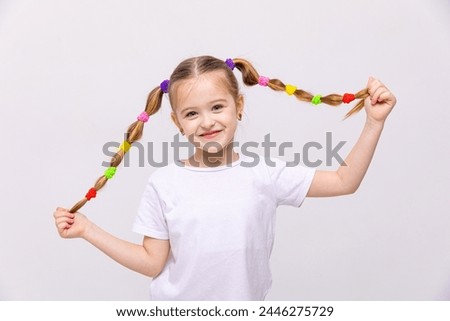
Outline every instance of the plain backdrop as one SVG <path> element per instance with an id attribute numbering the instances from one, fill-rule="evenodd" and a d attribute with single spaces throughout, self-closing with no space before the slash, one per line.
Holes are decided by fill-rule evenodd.
<path id="1" fill-rule="evenodd" d="M 450 83 L 450 3 L 445 0 L 282 1 L 254 0 L 201 1 L 96 0 L 36 1 L 1 0 L 0 5 L 0 127 L 1 136 L 0 300 L 147 300 L 150 280 L 119 265 L 83 240 L 63 240 L 57 235 L 52 215 L 57 206 L 70 207 L 81 198 L 103 172 L 102 162 L 108 160 L 101 149 L 106 142 L 122 141 L 125 129 L 143 109 L 148 92 L 168 76 L 182 59 L 207 54 L 221 58 L 244 57 L 253 62 L 260 74 L 279 79 L 314 93 L 355 92 L 365 87 L 369 76 L 380 78 L 397 96 L 398 104 L 388 119 L 373 161 L 361 186 L 356 194 L 335 198 L 307 199 L 301 208 L 280 207 L 277 214 L 276 240 L 272 256 L 273 286 L 267 300 L 450 300 L 450 173 L 449 128 L 450 108 L 447 95 Z M 246 101 L 244 117 L 238 128 L 238 142 L 261 142 L 267 133 L 276 142 L 292 142 L 293 146 L 282 158 L 288 160 L 308 142 L 325 144 L 327 131 L 332 133 L 333 142 L 346 141 L 340 153 L 345 156 L 357 140 L 365 120 L 365 112 L 341 121 L 350 107 L 313 106 L 263 87 L 242 88 Z M 139 243 L 143 237 L 132 232 L 131 227 L 148 177 L 155 169 L 147 164 L 142 168 L 133 157 L 128 167 L 120 167 L 114 179 L 81 211 L 97 224 L 118 237 Z M 170 105 L 165 97 L 161 111 L 147 122 L 142 142 L 153 142 L 155 159 L 162 156 L 161 145 L 171 141 L 177 130 L 170 120 Z M 324 149 L 310 157 L 325 160 Z M 318 168 L 332 170 L 339 166 L 335 162 Z"/>

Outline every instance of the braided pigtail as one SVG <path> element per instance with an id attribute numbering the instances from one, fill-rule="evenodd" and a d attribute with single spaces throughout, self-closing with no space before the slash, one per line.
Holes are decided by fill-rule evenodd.
<path id="1" fill-rule="evenodd" d="M 121 163 L 125 154 L 130 148 L 133 143 L 142 137 L 144 124 L 148 121 L 149 117 L 160 110 L 163 94 L 168 92 L 169 81 L 165 80 L 160 86 L 152 90 L 148 96 L 145 110 L 138 116 L 136 121 L 129 126 L 126 134 L 125 139 L 111 160 L 109 168 L 105 170 L 104 174 L 98 178 L 93 187 L 90 188 L 84 198 L 75 204 L 69 211 L 71 213 L 75 213 L 87 203 L 91 198 L 95 198 L 98 191 L 105 185 L 107 181 L 113 177 L 119 164 Z"/>
<path id="2" fill-rule="evenodd" d="M 262 86 L 266 86 L 276 91 L 283 91 L 290 95 L 294 95 L 298 100 L 312 103 L 312 104 L 316 105 L 323 103 L 333 106 L 336 106 L 344 103 L 348 104 L 354 100 L 359 100 L 359 102 L 346 114 L 344 119 L 361 110 L 364 106 L 364 99 L 369 96 L 367 87 L 355 94 L 345 93 L 344 95 L 334 94 L 330 94 L 326 96 L 314 95 L 289 84 L 284 84 L 280 79 L 271 79 L 264 76 L 260 76 L 256 70 L 250 62 L 241 58 L 236 58 L 234 59 L 227 59 L 226 64 L 233 70 L 235 66 L 242 74 L 242 78 L 245 85 L 249 86 L 253 86 L 258 84 Z"/>

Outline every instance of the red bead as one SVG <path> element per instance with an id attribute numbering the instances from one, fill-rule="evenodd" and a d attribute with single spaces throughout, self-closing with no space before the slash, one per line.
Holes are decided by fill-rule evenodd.
<path id="1" fill-rule="evenodd" d="M 88 192 L 85 196 L 86 197 L 88 201 L 92 198 L 95 198 L 96 196 L 96 192 L 95 188 L 90 188 Z"/>
<path id="2" fill-rule="evenodd" d="M 355 95 L 353 94 L 346 93 L 344 94 L 342 99 L 343 103 L 347 103 L 347 104 L 351 102 L 355 99 Z"/>

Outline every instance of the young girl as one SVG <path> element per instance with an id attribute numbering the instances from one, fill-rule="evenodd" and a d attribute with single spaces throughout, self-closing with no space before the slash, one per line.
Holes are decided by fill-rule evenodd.
<path id="1" fill-rule="evenodd" d="M 281 205 L 300 206 L 306 197 L 336 196 L 355 193 L 368 168 L 386 119 L 396 102 L 394 95 L 378 80 L 369 77 L 367 88 L 355 94 L 316 96 L 275 79 L 260 76 L 248 61 L 240 59 L 222 61 L 208 55 L 184 60 L 174 71 L 172 76 L 149 94 L 146 109 L 130 127 L 126 139 L 111 162 L 111 166 L 82 200 L 70 210 L 59 208 L 54 212 L 58 233 L 64 238 L 83 238 L 124 266 L 152 278 L 151 295 L 152 300 L 263 300 L 271 287 L 271 276 L 269 261 L 273 245 L 276 208 Z M 277 158 L 245 156 L 232 150 L 237 123 L 242 117 L 244 102 L 233 72 L 235 67 L 241 71 L 244 83 L 250 86 L 257 84 L 294 95 L 299 99 L 317 104 L 322 102 L 333 105 L 360 99 L 349 115 L 364 107 L 367 115 L 365 125 L 360 137 L 343 164 L 335 171 L 321 171 L 298 166 L 292 167 Z M 142 245 L 130 243 L 117 238 L 103 230 L 77 211 L 111 178 L 130 145 L 141 137 L 144 123 L 159 110 L 164 93 L 168 93 L 172 111 L 171 116 L 174 123 L 195 147 L 195 153 L 187 160 L 178 160 L 152 174 L 143 195 L 133 230 L 144 235 Z"/>

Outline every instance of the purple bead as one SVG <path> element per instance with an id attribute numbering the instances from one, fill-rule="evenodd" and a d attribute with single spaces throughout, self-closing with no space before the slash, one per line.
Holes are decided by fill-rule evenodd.
<path id="1" fill-rule="evenodd" d="M 160 85 L 161 90 L 165 93 L 169 93 L 168 92 L 170 81 L 166 79 L 166 80 L 163 81 Z"/>
<path id="2" fill-rule="evenodd" d="M 234 71 L 235 65 L 232 59 L 231 58 L 227 58 L 225 62 L 227 65 L 232 71 L 233 69 Z"/>

